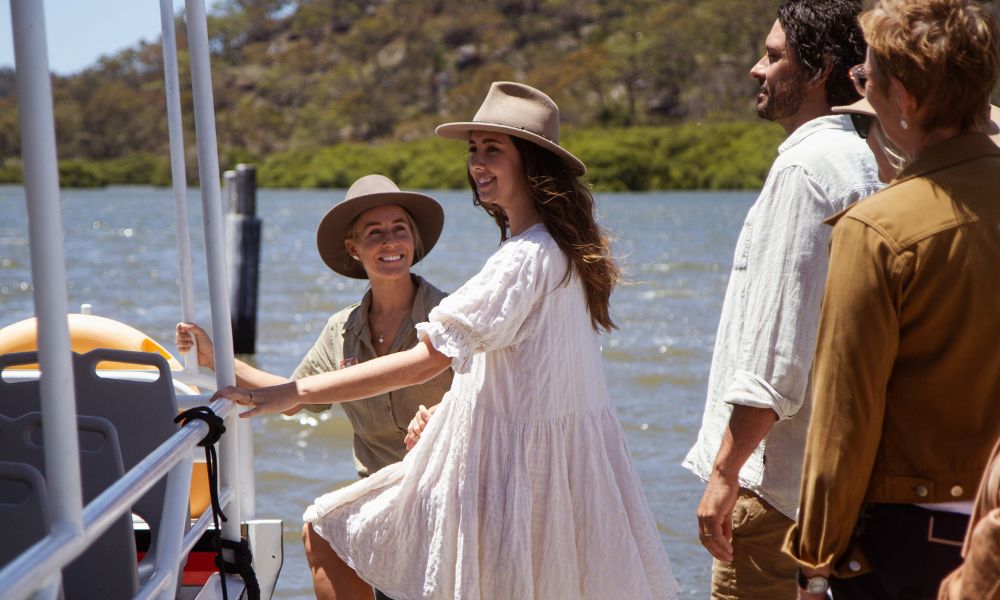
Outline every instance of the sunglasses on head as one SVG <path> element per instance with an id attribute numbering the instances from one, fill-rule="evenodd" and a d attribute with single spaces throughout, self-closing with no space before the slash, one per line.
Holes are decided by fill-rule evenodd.
<path id="1" fill-rule="evenodd" d="M 850 113 L 850 117 L 855 130 L 858 136 L 862 139 L 867 139 L 874 119 L 874 117 L 867 115 L 854 113 Z"/>
<path id="2" fill-rule="evenodd" d="M 866 86 L 869 76 L 864 64 L 860 64 L 852 67 L 848 70 L 849 77 L 853 83 L 858 94 L 862 97 L 866 97 Z"/>

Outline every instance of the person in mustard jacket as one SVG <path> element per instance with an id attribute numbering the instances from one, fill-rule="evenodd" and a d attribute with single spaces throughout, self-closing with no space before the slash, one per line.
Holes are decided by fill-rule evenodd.
<path id="1" fill-rule="evenodd" d="M 813 376 L 814 406 L 807 439 L 798 519 L 786 538 L 785 550 L 800 563 L 800 598 L 823 598 L 830 585 L 837 598 L 935 598 L 942 578 L 959 564 L 962 540 L 976 487 L 1000 431 L 996 400 L 1000 395 L 1000 283 L 995 275 L 1000 259 L 1000 149 L 977 127 L 984 121 L 1000 63 L 1000 25 L 988 8 L 967 0 L 882 0 L 859 18 L 869 49 L 864 68 L 855 69 L 855 79 L 877 113 L 885 134 L 906 156 L 906 165 L 887 188 L 835 217 L 828 280 L 821 314 Z"/>

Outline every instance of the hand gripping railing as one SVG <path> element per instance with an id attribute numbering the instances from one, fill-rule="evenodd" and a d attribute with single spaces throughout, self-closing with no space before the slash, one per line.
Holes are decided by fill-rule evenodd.
<path id="1" fill-rule="evenodd" d="M 167 477 L 166 499 L 160 532 L 158 536 L 153 574 L 141 587 L 135 597 L 145 599 L 173 599 L 181 560 L 192 549 L 211 523 L 211 511 L 206 511 L 183 536 L 187 514 L 191 467 L 195 448 L 210 430 L 204 421 L 191 421 L 85 507 L 83 511 L 82 531 L 74 532 L 66 527 L 54 527 L 51 533 L 23 553 L 0 572 L 0 589 L 5 600 L 22 600 L 41 588 L 50 574 L 59 571 L 77 557 L 117 519 L 131 510 L 132 505 L 163 477 Z M 226 400 L 218 400 L 209 407 L 218 415 L 224 417 L 235 413 L 236 405 Z M 219 498 L 223 511 L 236 504 L 233 489 L 222 485 Z"/>

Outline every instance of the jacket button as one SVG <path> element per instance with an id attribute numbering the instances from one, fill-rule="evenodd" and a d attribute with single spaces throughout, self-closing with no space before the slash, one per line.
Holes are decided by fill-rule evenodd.
<path id="1" fill-rule="evenodd" d="M 928 488 L 923 485 L 918 485 L 915 489 L 916 495 L 922 498 L 927 496 L 929 492 Z"/>
<path id="2" fill-rule="evenodd" d="M 861 566 L 860 562 L 856 560 L 853 560 L 849 562 L 848 566 L 851 571 L 856 572 L 860 571 L 861 570 Z"/>
<path id="3" fill-rule="evenodd" d="M 962 487 L 958 485 L 956 485 L 951 488 L 950 492 L 953 497 L 960 497 L 963 493 L 964 491 Z"/>

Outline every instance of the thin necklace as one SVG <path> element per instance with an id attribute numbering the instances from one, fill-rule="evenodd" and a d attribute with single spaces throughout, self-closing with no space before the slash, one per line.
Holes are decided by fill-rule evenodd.
<path id="1" fill-rule="evenodd" d="M 379 335 L 377 340 L 379 344 L 382 344 L 384 341 L 384 337 L 383 335 Z"/>

